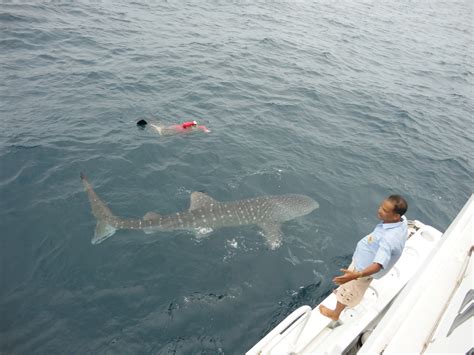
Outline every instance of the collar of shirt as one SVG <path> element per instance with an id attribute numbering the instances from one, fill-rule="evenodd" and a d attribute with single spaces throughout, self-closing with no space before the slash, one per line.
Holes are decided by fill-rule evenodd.
<path id="1" fill-rule="evenodd" d="M 406 219 L 406 217 L 404 216 L 402 216 L 400 221 L 399 222 L 391 223 L 386 223 L 380 222 L 379 225 L 380 225 L 385 229 L 389 229 L 398 227 L 404 223 Z"/>

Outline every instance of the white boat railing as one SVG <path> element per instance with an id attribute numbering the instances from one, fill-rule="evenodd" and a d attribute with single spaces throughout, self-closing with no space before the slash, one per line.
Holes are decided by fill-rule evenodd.
<path id="1" fill-rule="evenodd" d="M 288 316 L 276 327 L 262 339 L 251 349 L 245 355 L 259 355 L 268 354 L 284 339 L 292 332 L 296 332 L 290 346 L 289 352 L 295 347 L 302 332 L 311 315 L 312 309 L 310 306 L 306 305 L 297 309 Z"/>

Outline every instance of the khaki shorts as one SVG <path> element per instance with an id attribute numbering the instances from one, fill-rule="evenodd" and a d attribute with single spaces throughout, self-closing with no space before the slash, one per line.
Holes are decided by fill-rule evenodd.
<path id="1" fill-rule="evenodd" d="M 370 284 L 374 277 L 368 276 L 369 277 L 364 277 L 350 281 L 338 287 L 335 291 L 336 297 L 338 302 L 345 305 L 350 308 L 354 307 L 359 304 L 363 297 Z M 352 263 L 348 268 L 348 270 L 353 271 L 357 271 Z"/>

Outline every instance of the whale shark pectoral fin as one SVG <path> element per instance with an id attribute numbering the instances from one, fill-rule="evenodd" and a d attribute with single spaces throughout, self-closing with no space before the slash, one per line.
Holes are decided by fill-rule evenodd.
<path id="1" fill-rule="evenodd" d="M 195 210 L 206 206 L 210 206 L 219 204 L 219 202 L 206 194 L 201 192 L 192 192 L 190 199 L 190 206 L 189 210 Z"/>
<path id="2" fill-rule="evenodd" d="M 282 241 L 282 237 L 281 226 L 278 222 L 273 222 L 275 223 L 269 223 L 259 224 L 259 226 L 263 231 L 264 236 L 266 240 L 266 243 L 269 248 L 273 250 L 277 249 L 281 245 Z"/>

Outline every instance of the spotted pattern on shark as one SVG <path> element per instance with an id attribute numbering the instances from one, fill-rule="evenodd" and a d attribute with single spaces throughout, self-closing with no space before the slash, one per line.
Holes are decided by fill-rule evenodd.
<path id="1" fill-rule="evenodd" d="M 201 192 L 195 192 L 191 194 L 189 210 L 167 215 L 163 215 L 153 212 L 146 213 L 143 218 L 133 219 L 122 218 L 115 216 L 107 206 L 98 196 L 85 175 L 81 173 L 81 179 L 88 195 L 92 211 L 97 221 L 92 244 L 99 244 L 113 235 L 119 229 L 142 230 L 146 233 L 153 233 L 161 231 L 188 230 L 199 233 L 200 230 L 212 231 L 216 228 L 247 225 L 257 225 L 262 229 L 267 245 L 272 249 L 278 248 L 282 243 L 281 223 L 308 214 L 320 206 L 317 202 L 308 196 L 295 194 L 290 194 L 274 196 L 265 196 L 229 202 L 220 202 Z"/>

